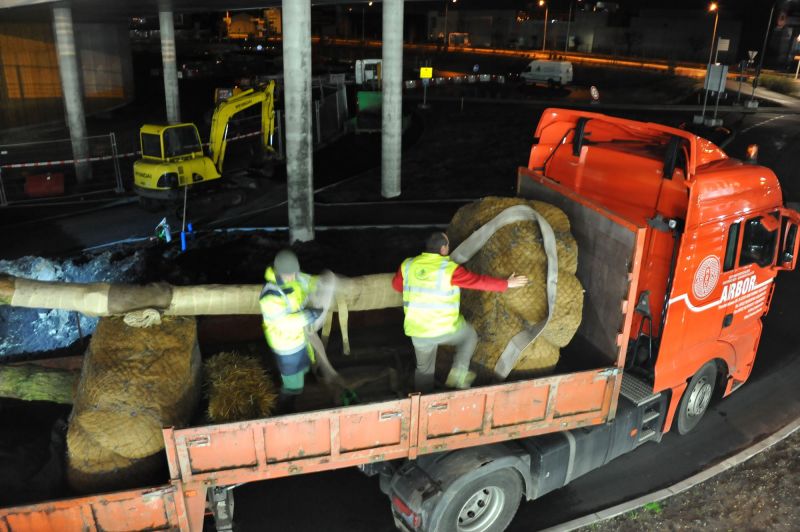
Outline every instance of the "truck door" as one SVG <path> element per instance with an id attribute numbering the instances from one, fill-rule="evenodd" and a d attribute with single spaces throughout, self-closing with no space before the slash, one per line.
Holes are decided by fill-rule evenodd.
<path id="1" fill-rule="evenodd" d="M 761 317 L 766 313 L 774 286 L 773 281 L 776 275 L 777 248 L 780 240 L 781 215 L 778 211 L 751 214 L 729 224 L 720 282 L 722 290 L 719 302 L 721 319 L 720 328 L 720 339 L 734 347 L 736 367 L 729 368 L 734 379 L 743 382 L 750 373 L 761 332 Z M 793 233 L 796 241 L 796 225 Z"/>

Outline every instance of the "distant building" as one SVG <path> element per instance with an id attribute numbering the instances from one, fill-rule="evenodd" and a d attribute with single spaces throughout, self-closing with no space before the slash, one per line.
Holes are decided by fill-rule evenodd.
<path id="1" fill-rule="evenodd" d="M 705 10 L 680 10 L 658 9 L 641 10 L 638 15 L 628 18 L 621 16 L 618 3 L 597 1 L 572 12 L 572 20 L 568 21 L 569 12 L 548 13 L 546 49 L 551 50 L 568 50 L 581 52 L 704 62 L 708 56 L 714 17 Z M 428 11 L 428 40 L 432 42 L 444 42 L 445 24 L 447 33 L 467 33 L 472 46 L 532 49 L 542 49 L 544 33 L 544 11 L 533 4 L 530 10 L 473 10 L 462 8 L 449 10 L 445 18 L 444 10 Z M 741 21 L 728 18 L 723 13 L 719 19 L 718 36 L 727 46 L 727 51 L 719 51 L 719 61 L 732 63 L 738 58 L 742 27 Z"/>
<path id="2" fill-rule="evenodd" d="M 626 53 L 630 50 L 641 56 L 688 60 L 705 62 L 708 58 L 715 15 L 705 10 L 668 10 L 654 9 L 641 11 L 639 15 L 631 18 L 630 27 L 625 34 Z M 737 61 L 742 29 L 742 21 L 726 18 L 724 13 L 720 13 L 717 31 L 717 39 L 727 44 L 727 51 L 723 45 L 718 52 L 718 61 L 729 64 Z"/>

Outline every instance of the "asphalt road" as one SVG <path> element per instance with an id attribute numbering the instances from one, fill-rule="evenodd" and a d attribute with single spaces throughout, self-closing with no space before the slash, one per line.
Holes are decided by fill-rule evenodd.
<path id="1" fill-rule="evenodd" d="M 778 278 L 773 307 L 767 319 L 758 358 L 750 381 L 731 397 L 713 406 L 697 430 L 688 436 L 666 435 L 660 445 L 649 444 L 537 501 L 523 503 L 509 530 L 538 530 L 590 513 L 673 483 L 726 458 L 742 448 L 775 431 L 800 414 L 800 361 L 797 356 L 800 330 L 794 323 L 794 303 L 800 294 L 800 275 L 786 272 Z M 388 501 L 378 490 L 377 480 L 364 477 L 355 468 L 249 484 L 235 489 L 238 530 L 314 530 L 379 532 L 393 530 Z M 151 233 L 163 213 L 146 213 L 133 204 L 56 221 L 14 226 L 1 232 L 0 242 L 6 259 L 28 253 L 41 253 L 57 248 L 59 252 Z M 793 175 L 800 162 L 800 115 L 784 115 L 778 109 L 774 114 L 728 115 L 726 124 L 735 124 L 740 132 L 725 150 L 733 156 L 741 156 L 749 143 L 760 144 L 760 162 L 773 169 L 782 181 L 787 202 L 800 200 L 800 185 Z M 413 206 L 381 207 L 379 220 L 370 216 L 370 211 L 349 206 L 320 206 L 318 223 L 340 223 L 343 218 L 356 223 L 397 223 L 397 214 L 402 211 L 404 219 L 428 223 L 447 222 L 458 203 L 441 205 L 418 203 Z M 277 183 L 255 192 L 251 191 L 240 197 L 229 191 L 226 202 L 199 200 L 192 204 L 192 211 L 202 218 L 223 210 L 232 223 L 238 214 L 280 202 L 285 193 Z M 275 214 L 274 225 L 280 225 L 281 214 Z M 48 250 L 40 248 L 47 241 Z"/>

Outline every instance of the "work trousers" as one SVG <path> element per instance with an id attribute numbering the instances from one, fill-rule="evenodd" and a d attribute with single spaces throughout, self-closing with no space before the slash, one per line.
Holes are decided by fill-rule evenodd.
<path id="1" fill-rule="evenodd" d="M 434 388 L 434 373 L 437 349 L 439 345 L 456 346 L 456 352 L 453 362 L 452 369 L 458 368 L 465 371 L 469 369 L 469 365 L 478 341 L 478 337 L 474 328 L 464 320 L 461 327 L 454 332 L 435 337 L 411 337 L 416 356 L 416 368 L 414 378 L 415 390 L 424 393 L 432 392 Z"/>

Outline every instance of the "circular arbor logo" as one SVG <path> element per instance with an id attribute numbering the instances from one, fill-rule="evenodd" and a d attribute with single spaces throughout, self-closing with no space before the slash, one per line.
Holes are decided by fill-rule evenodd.
<path id="1" fill-rule="evenodd" d="M 711 255 L 703 259 L 698 268 L 694 276 L 693 285 L 693 292 L 696 298 L 703 299 L 707 297 L 715 288 L 719 279 L 720 273 L 720 260 L 715 256 Z"/>

